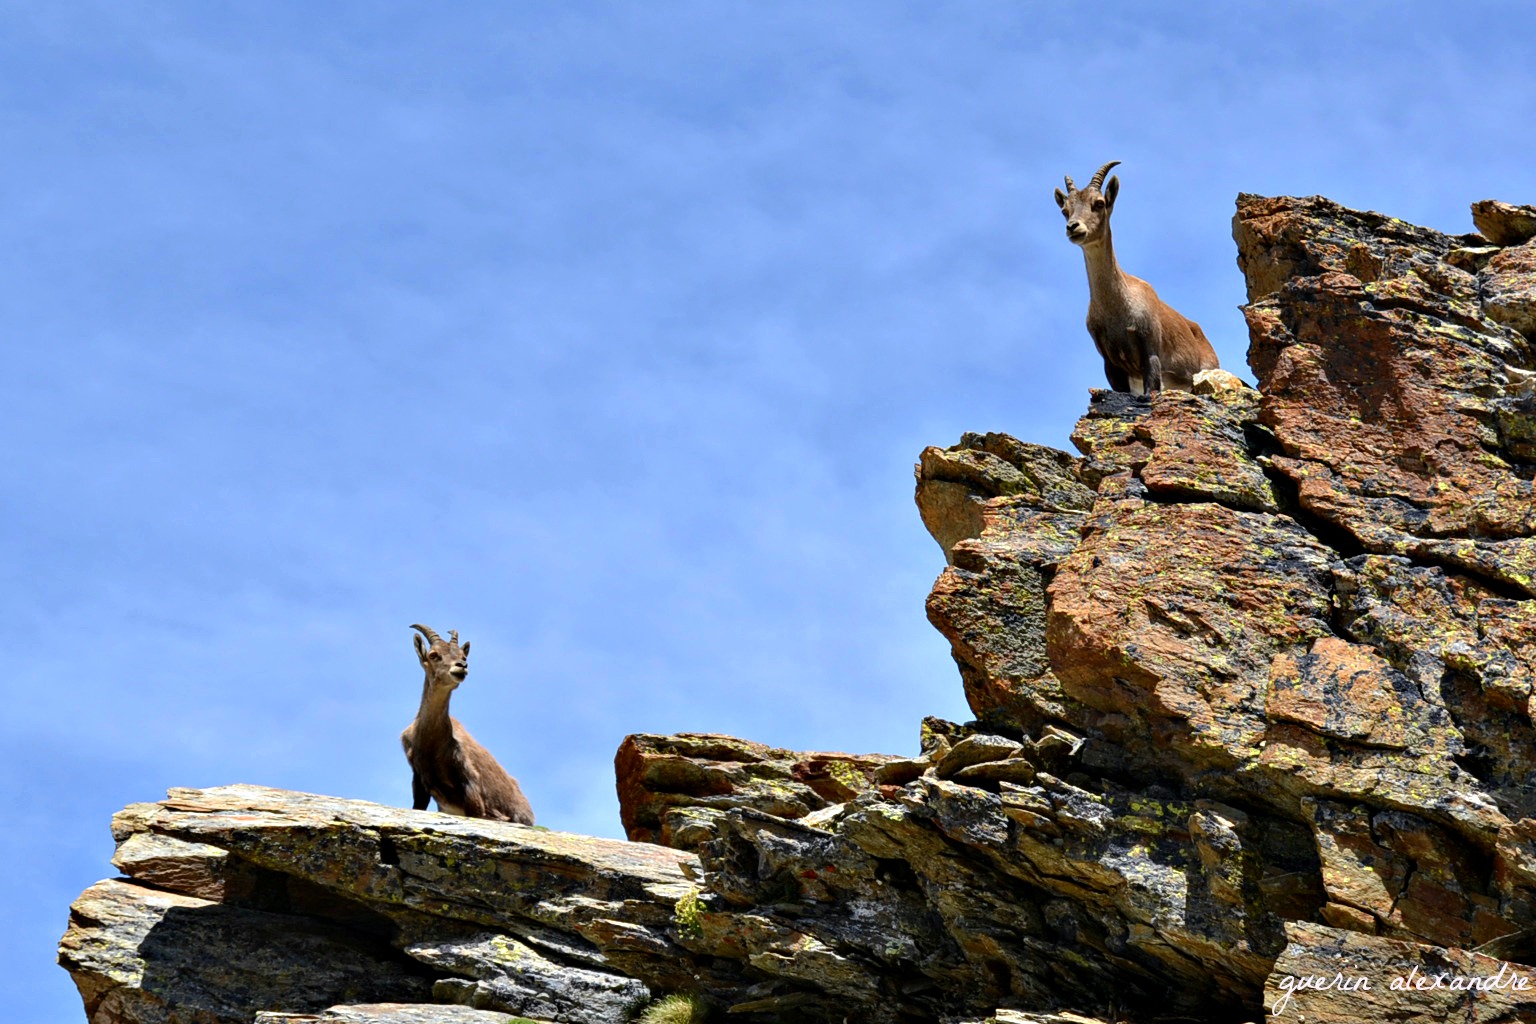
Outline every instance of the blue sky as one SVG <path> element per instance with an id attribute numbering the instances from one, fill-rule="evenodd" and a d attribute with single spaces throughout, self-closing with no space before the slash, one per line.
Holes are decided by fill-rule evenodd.
<path id="1" fill-rule="evenodd" d="M 2 943 L 11 1021 L 79 1020 L 79 1001 L 52 953 L 75 894 L 110 871 L 109 814 L 174 786 L 254 782 L 407 805 L 410 779 L 396 740 L 420 692 L 408 624 L 459 629 L 475 650 L 454 710 L 523 783 L 544 825 L 617 836 L 611 757 L 626 732 L 712 730 L 800 749 L 913 752 L 921 715 L 967 716 L 948 648 L 922 614 L 942 557 L 913 508 L 911 466 L 922 447 L 988 429 L 1062 447 L 1101 371 L 1083 326 L 1087 284 L 1050 194 L 1066 172 L 1082 182 L 1105 160 L 1123 160 L 1115 228 L 1120 261 L 1206 328 L 1226 366 L 1247 375 L 1230 220 L 1237 192 L 1318 194 L 1459 233 L 1474 199 L 1536 200 L 1529 126 L 1536 121 L 1529 8 L 1512 4 L 1203 5 L 960 3 L 18 3 L 0 13 L 0 309 L 5 337 L 0 608 L 11 649 L 2 779 L 11 798 L 0 853 L 11 888 Z"/>

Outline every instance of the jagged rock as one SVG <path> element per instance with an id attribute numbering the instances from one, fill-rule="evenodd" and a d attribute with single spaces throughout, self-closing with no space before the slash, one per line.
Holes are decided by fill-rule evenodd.
<path id="1" fill-rule="evenodd" d="M 1233 225 L 1239 268 L 1243 271 L 1250 303 L 1256 302 L 1292 281 L 1314 277 L 1330 271 L 1350 274 L 1364 284 L 1382 278 L 1400 279 L 1421 275 L 1425 279 L 1447 279 L 1441 264 L 1446 253 L 1454 248 L 1481 245 L 1487 241 L 1478 235 L 1450 236 L 1374 212 L 1352 210 L 1323 197 L 1266 197 L 1240 193 Z M 1261 377 L 1259 391 L 1266 391 L 1262 373 L 1250 349 L 1249 364 Z M 1464 293 L 1476 298 L 1469 278 L 1462 277 Z M 1340 348 L 1349 348 L 1356 339 L 1350 339 Z"/>
<path id="2" fill-rule="evenodd" d="M 976 734 L 967 737 L 955 744 L 938 759 L 933 768 L 938 778 L 949 778 L 962 770 L 988 762 L 999 762 L 1013 757 L 1023 750 L 1022 744 L 1004 737 L 985 734 Z"/>
<path id="3" fill-rule="evenodd" d="M 961 484 L 953 465 L 984 440 L 998 451 L 1014 451 L 995 435 L 967 435 L 960 445 L 950 449 L 927 448 L 918 467 L 917 502 L 924 518 L 951 563 L 927 599 L 928 618 L 951 641 L 970 704 L 981 719 L 1014 720 L 1032 715 L 1041 721 L 1068 713 L 1050 684 L 1044 632 L 1045 590 L 1057 561 L 1072 550 L 1094 499 L 1087 483 L 1042 490 L 1001 493 L 998 483 L 965 476 Z M 947 487 L 963 487 L 975 513 L 975 530 L 959 531 L 947 514 Z M 1058 451 L 1048 458 L 1029 448 L 1036 462 L 1055 468 L 1070 467 L 1085 480 L 1092 477 L 1078 461 Z"/>
<path id="4" fill-rule="evenodd" d="M 1260 420 L 1273 431 L 1282 453 L 1269 464 L 1296 489 L 1300 510 L 1367 551 L 1398 554 L 1471 573 L 1527 594 L 1536 594 L 1536 496 L 1527 466 L 1502 445 L 1496 422 L 1500 403 L 1521 371 L 1531 369 L 1532 351 L 1525 338 L 1492 319 L 1473 276 L 1443 260 L 1453 240 L 1373 215 L 1355 215 L 1352 230 L 1357 243 L 1376 253 L 1384 270 L 1369 283 L 1350 273 L 1338 248 L 1314 239 L 1327 237 L 1338 208 L 1323 200 L 1269 200 L 1241 197 L 1235 226 L 1243 266 L 1292 269 L 1293 278 L 1250 277 L 1250 359 L 1263 391 Z"/>
<path id="5" fill-rule="evenodd" d="M 410 956 L 444 973 L 466 976 L 444 978 L 434 986 L 434 995 L 477 1008 L 524 1014 L 572 1024 L 625 1024 L 651 997 L 644 983 L 607 971 L 593 970 L 554 960 L 510 935 L 482 932 L 463 939 L 442 939 L 413 943 L 404 949 Z"/>
<path id="6" fill-rule="evenodd" d="M 130 836 L 117 847 L 111 863 L 123 873 L 150 887 L 215 901 L 241 902 L 253 896 L 258 874 L 220 848 L 204 844 L 190 843 L 164 836 L 138 833 Z"/>
<path id="7" fill-rule="evenodd" d="M 1205 396 L 1214 396 L 1224 392 L 1252 390 L 1251 386 L 1234 374 L 1226 370 L 1215 369 L 1198 372 L 1193 378 L 1191 391 L 1195 394 Z"/>
<path id="8" fill-rule="evenodd" d="M 1104 479 L 1130 474 L 1146 495 L 1161 500 L 1215 501 L 1237 508 L 1277 512 L 1277 499 L 1255 452 L 1266 451 L 1266 434 L 1258 424 L 1259 392 L 1244 387 L 1213 389 L 1206 395 L 1171 390 L 1149 405 L 1110 391 L 1094 391 L 1088 415 L 1080 422 L 1071 439 L 1085 455 L 1084 476 L 1095 483 L 1101 501 L 1093 507 L 1103 509 Z"/>
<path id="9" fill-rule="evenodd" d="M 1472 203 L 1472 219 L 1478 231 L 1496 246 L 1517 246 L 1536 238 L 1536 206 L 1517 206 L 1490 199 Z"/>
<path id="10" fill-rule="evenodd" d="M 1023 442 L 1002 433 L 966 434 L 958 445 L 945 449 L 930 447 L 923 451 L 916 469 L 917 483 L 916 500 L 926 527 L 952 562 L 954 546 L 960 541 L 983 535 L 989 511 L 1021 504 L 1046 513 L 1090 509 L 1093 492 L 1079 480 L 1074 457 L 1053 449 Z M 990 503 L 991 498 L 1017 498 L 1021 501 Z"/>
<path id="11" fill-rule="evenodd" d="M 1177 896 L 1151 865 L 1036 853 L 1043 888 L 1068 877 L 1081 888 L 1063 902 L 1043 893 L 1034 907 L 1065 922 L 1091 906 L 1108 933 L 1145 937 L 1144 908 L 1118 903 L 1105 892 L 1150 887 L 1149 905 L 1199 904 L 1138 949 L 1171 970 L 1180 956 L 1197 957 L 1236 994 L 1281 943 L 1279 921 L 1311 921 L 1454 947 L 1513 936 L 1530 916 L 1536 849 L 1527 821 L 1536 754 L 1532 724 L 1532 607 L 1520 582 L 1531 509 L 1529 478 L 1529 348 L 1485 313 L 1473 275 L 1444 258 L 1470 241 L 1314 200 L 1243 198 L 1235 226 L 1254 304 L 1248 310 L 1262 391 L 1229 388 L 1143 399 L 1100 391 L 1072 437 L 1084 457 L 1051 459 L 1095 492 L 1093 501 L 1051 502 L 1012 482 L 999 438 L 924 452 L 917 502 L 950 561 L 928 601 L 929 617 L 951 642 L 980 729 L 1025 738 L 1023 756 L 922 778 L 958 746 L 891 768 L 881 782 L 902 784 L 903 813 L 881 810 L 880 822 L 911 821 L 919 794 L 926 810 L 995 798 L 1006 828 L 973 813 L 949 838 L 1028 862 L 1019 834 L 1067 843 L 1124 829 L 1116 794 L 1168 787 L 1166 860 L 1200 881 Z M 839 838 L 868 834 L 869 797 L 841 815 L 832 835 L 785 833 L 774 841 L 782 880 L 806 870 L 831 887 L 815 858 L 843 864 Z M 749 821 L 728 816 L 721 841 L 704 848 L 708 887 L 736 906 L 768 898 L 721 849 L 770 846 Z M 965 528 L 944 514 L 941 485 L 964 489 Z M 1251 960 L 1212 923 L 1240 921 Z M 916 838 L 864 851 L 912 859 Z M 1312 482 L 1324 468 L 1336 478 L 1325 502 Z M 1018 763 L 1016 778 L 985 777 L 979 769 Z M 1029 977 L 1029 968 L 1005 959 L 1011 977 Z M 1041 742 L 1063 726 L 1072 741 Z"/>
<path id="12" fill-rule="evenodd" d="M 875 780 L 883 785 L 903 785 L 916 779 L 932 766 L 932 762 L 926 758 L 914 758 L 910 759 L 900 759 L 888 762 L 875 771 Z"/>
<path id="13" fill-rule="evenodd" d="M 1469 246 L 1449 249 L 1445 255 L 1445 261 L 1453 266 L 1474 274 L 1484 268 L 1490 260 L 1502 250 L 1497 246 Z"/>
<path id="14" fill-rule="evenodd" d="M 1051 664 L 1067 695 L 1099 712 L 1098 733 L 1151 768 L 1187 777 L 1229 771 L 1259 758 L 1267 729 L 1263 698 L 1273 660 L 1285 652 L 1298 653 L 1328 631 L 1330 570 L 1336 556 L 1287 517 L 1234 511 L 1212 502 L 1120 508 L 1108 513 L 1060 567 L 1049 589 L 1048 638 Z"/>
<path id="15" fill-rule="evenodd" d="M 1026 784 L 1033 781 L 1038 772 L 1036 765 L 1026 758 L 1011 757 L 1006 759 L 975 764 L 958 769 L 951 777 L 956 781 L 972 785 L 984 786 L 988 783 L 1005 782 L 1020 784 Z"/>
<path id="16" fill-rule="evenodd" d="M 1515 248 L 1505 249 L 1493 255 L 1480 270 L 1478 278 L 1484 310 L 1490 319 L 1517 331 L 1529 339 L 1536 338 L 1536 245 L 1526 244 Z"/>
<path id="17" fill-rule="evenodd" d="M 716 734 L 686 734 L 671 736 L 638 734 L 627 737 L 617 753 L 615 764 L 622 822 L 631 840 L 656 842 L 679 849 L 695 849 L 713 836 L 713 826 L 723 809 L 746 807 L 793 819 L 844 801 L 877 787 L 876 770 L 897 758 L 887 755 L 853 755 L 841 753 L 798 753 Z"/>

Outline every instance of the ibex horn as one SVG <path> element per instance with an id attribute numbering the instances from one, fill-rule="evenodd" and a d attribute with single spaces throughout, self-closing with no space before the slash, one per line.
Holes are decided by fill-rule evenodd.
<path id="1" fill-rule="evenodd" d="M 451 643 L 456 645 L 459 643 L 459 639 L 458 634 L 456 630 L 450 630 L 450 639 Z"/>
<path id="2" fill-rule="evenodd" d="M 1088 187 L 1091 189 L 1098 189 L 1102 184 L 1107 173 L 1114 167 L 1118 165 L 1121 161 L 1111 161 L 1099 169 L 1095 174 Z"/>
<path id="3" fill-rule="evenodd" d="M 1067 187 L 1067 191 L 1070 193 L 1077 190 L 1070 176 L 1064 176 L 1064 181 Z"/>
<path id="4" fill-rule="evenodd" d="M 410 627 L 416 630 L 423 634 L 431 643 L 441 643 L 441 639 L 437 633 L 428 627 L 420 624 L 414 624 Z"/>

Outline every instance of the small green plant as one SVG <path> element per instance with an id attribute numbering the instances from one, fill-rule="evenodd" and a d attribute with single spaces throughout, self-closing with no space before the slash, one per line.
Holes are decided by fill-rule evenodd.
<path id="1" fill-rule="evenodd" d="M 703 933 L 701 920 L 704 909 L 699 889 L 696 885 L 678 899 L 674 908 L 674 921 L 681 935 L 690 938 L 701 938 Z"/>
<path id="2" fill-rule="evenodd" d="M 638 1024 L 701 1024 L 705 1019 L 706 1013 L 704 1005 L 698 997 L 690 994 L 672 994 L 649 1006 L 638 1019 Z"/>

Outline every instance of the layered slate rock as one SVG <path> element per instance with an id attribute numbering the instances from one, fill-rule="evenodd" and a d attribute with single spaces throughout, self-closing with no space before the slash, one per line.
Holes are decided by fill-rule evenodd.
<path id="1" fill-rule="evenodd" d="M 794 752 L 718 734 L 687 733 L 670 736 L 638 734 L 627 737 L 614 758 L 623 824 L 629 838 L 691 851 L 715 836 L 714 824 L 728 808 L 749 807 L 780 817 L 797 818 L 841 803 L 875 787 L 875 771 L 893 756 Z"/>
<path id="2" fill-rule="evenodd" d="M 61 948 L 95 1022 L 221 1022 L 479 1023 L 484 1012 L 579 1024 L 628 1020 L 648 996 L 696 993 L 718 1020 L 886 1024 L 1242 1022 L 1262 1019 L 1454 1021 L 1536 1019 L 1536 583 L 1536 386 L 1531 209 L 1486 202 L 1473 208 L 1480 235 L 1450 236 L 1323 200 L 1241 196 L 1235 223 L 1257 389 L 1220 375 L 1147 399 L 1097 390 L 1065 453 L 993 432 L 921 453 L 916 503 L 946 562 L 927 602 L 928 617 L 950 644 L 975 721 L 925 720 L 907 756 L 798 753 L 717 735 L 630 736 L 615 760 L 627 844 L 250 787 L 181 792 L 118 815 L 116 864 L 128 877 L 86 891 Z M 273 968 L 260 977 L 217 972 L 253 956 Z M 308 959 L 299 987 L 273 982 Z"/>
<path id="3" fill-rule="evenodd" d="M 97 884 L 76 902 L 60 956 L 80 987 L 90 1021 L 108 1022 L 249 1022 L 258 1010 L 313 1015 L 349 1004 L 445 1002 L 571 1024 L 622 1024 L 650 999 L 651 989 L 686 990 L 730 984 L 691 959 L 671 938 L 676 902 L 693 887 L 683 872 L 694 857 L 667 849 L 251 786 L 174 791 L 161 803 L 133 805 L 116 815 L 117 863 L 131 877 Z M 339 1009 L 321 1019 L 353 1020 L 360 1011 Z"/>
<path id="4" fill-rule="evenodd" d="M 397 1000 L 419 1002 L 431 998 L 431 980 L 371 935 L 338 922 L 233 906 L 109 879 L 87 889 L 70 908 L 70 927 L 60 946 L 60 962 L 71 971 L 82 996 L 88 1020 L 148 1024 L 185 1021 L 248 1021 L 256 1009 L 301 1010 L 347 1001 Z"/>

